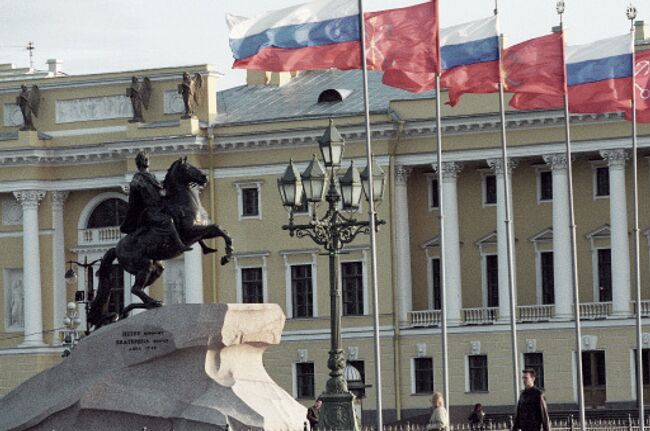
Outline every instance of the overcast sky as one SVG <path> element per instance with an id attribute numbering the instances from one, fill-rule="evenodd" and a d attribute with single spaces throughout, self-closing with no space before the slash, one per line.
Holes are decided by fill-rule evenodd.
<path id="1" fill-rule="evenodd" d="M 270 9 L 277 9 L 305 2 L 301 0 L 60 0 L 53 1 L 32 0 L 0 0 L 0 63 L 12 63 L 22 67 L 30 65 L 27 52 L 24 48 L 29 40 L 35 43 L 34 67 L 46 69 L 45 61 L 50 58 L 57 58 L 63 61 L 63 70 L 69 74 L 80 74 L 209 63 L 214 65 L 224 76 L 218 83 L 219 90 L 243 84 L 245 79 L 244 71 L 231 70 L 232 58 L 228 43 L 228 32 L 225 20 L 226 13 L 244 16 L 253 16 Z M 569 44 L 578 44 L 624 33 L 630 28 L 625 13 L 629 0 L 566 0 L 565 22 Z M 555 9 L 556 0 L 499 0 L 500 28 L 510 44 L 547 33 L 559 22 Z M 441 26 L 445 27 L 488 16 L 493 12 L 494 0 L 440 0 Z M 379 10 L 416 4 L 422 0 L 365 0 L 364 7 L 367 11 Z M 639 10 L 638 18 L 650 22 L 650 2 L 635 0 L 636 5 Z"/>

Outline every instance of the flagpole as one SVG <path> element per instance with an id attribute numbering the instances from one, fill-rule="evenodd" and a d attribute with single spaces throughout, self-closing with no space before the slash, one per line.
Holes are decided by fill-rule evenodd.
<path id="1" fill-rule="evenodd" d="M 519 396 L 519 370 L 517 340 L 516 305 L 516 295 L 514 283 L 514 265 L 512 245 L 511 207 L 510 190 L 510 175 L 509 162 L 507 154 L 506 123 L 504 96 L 504 82 L 502 70 L 502 47 L 499 45 L 499 99 L 501 131 L 501 144 L 504 194 L 505 206 L 505 225 L 507 250 L 508 278 L 510 309 L 511 339 L 512 349 L 514 404 L 516 407 Z M 498 17 L 498 0 L 495 0 L 495 7 L 494 12 Z"/>
<path id="2" fill-rule="evenodd" d="M 636 84 L 635 79 L 636 65 L 634 45 L 634 23 L 637 13 L 636 9 L 631 3 L 627 9 L 627 16 L 630 21 L 631 26 L 630 30 L 632 39 L 632 98 L 631 102 L 632 116 L 632 158 L 633 180 L 633 226 L 634 248 L 634 282 L 636 297 L 636 336 L 637 340 L 636 357 L 636 370 L 637 398 L 639 414 L 639 431 L 643 431 L 645 427 L 644 420 L 643 368 L 642 355 L 643 342 L 642 334 L 641 296 L 640 263 L 639 222 L 638 185 L 637 129 L 636 96 Z"/>
<path id="3" fill-rule="evenodd" d="M 446 304 L 447 290 L 446 292 L 445 247 L 444 201 L 443 188 L 442 142 L 441 85 L 441 62 L 439 28 L 439 16 L 438 1 L 434 0 L 433 6 L 434 10 L 436 39 L 436 66 L 437 70 L 435 83 L 436 87 L 436 156 L 438 192 L 439 232 L 438 238 L 439 240 L 439 261 L 440 293 L 441 315 L 441 349 L 442 365 L 443 397 L 449 410 L 450 407 L 449 390 L 449 369 L 448 346 L 447 315 Z"/>
<path id="4" fill-rule="evenodd" d="M 577 244 L 576 227 L 574 205 L 574 197 L 572 167 L 571 135 L 570 130 L 570 118 L 568 92 L 566 84 L 566 64 L 564 67 L 564 106 L 565 128 L 565 152 L 567 160 L 567 164 L 569 212 L 569 222 L 571 245 L 571 260 L 572 282 L 574 301 L 575 339 L 576 346 L 577 386 L 579 410 L 579 419 L 581 430 L 586 431 L 584 393 L 581 326 L 580 319 L 580 308 L 579 289 L 577 265 Z M 557 1 L 556 9 L 560 17 L 560 30 L 564 32 L 562 19 L 565 7 L 564 0 Z M 563 32 L 562 49 L 564 62 L 564 53 L 565 45 Z"/>
<path id="5" fill-rule="evenodd" d="M 446 306 L 446 297 L 445 244 L 444 215 L 443 182 L 442 149 L 441 101 L 440 78 L 440 73 L 436 73 L 436 154 L 438 193 L 439 227 L 439 259 L 441 318 L 441 345 L 442 367 L 443 389 L 443 395 L 449 409 L 449 375 L 447 319 Z"/>
<path id="6" fill-rule="evenodd" d="M 378 290 L 377 275 L 376 225 L 376 216 L 374 198 L 374 191 L 372 185 L 368 189 L 368 207 L 370 250 L 370 276 L 373 295 L 373 326 L 375 369 L 376 413 L 376 426 L 378 430 L 383 430 L 382 397 L 381 366 L 381 359 L 379 329 Z M 365 46 L 365 26 L 364 17 L 363 0 L 358 0 L 359 16 L 361 62 L 362 68 L 365 123 L 367 169 L 368 173 L 369 183 L 372 184 L 373 174 L 370 122 L 369 115 L 369 103 L 366 53 Z"/>

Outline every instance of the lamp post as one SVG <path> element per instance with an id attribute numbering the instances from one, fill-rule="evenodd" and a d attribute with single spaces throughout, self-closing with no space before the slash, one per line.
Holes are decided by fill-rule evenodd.
<path id="1" fill-rule="evenodd" d="M 77 329 L 81 322 L 78 311 L 77 305 L 74 301 L 67 304 L 66 315 L 63 321 L 65 328 L 63 331 L 63 344 L 66 348 L 61 357 L 66 357 L 70 355 L 71 351 L 75 347 L 79 340 L 79 335 Z"/>
<path id="2" fill-rule="evenodd" d="M 305 171 L 301 175 L 291 160 L 283 176 L 277 180 L 283 206 L 289 210 L 289 223 L 281 227 L 297 238 L 308 237 L 326 250 L 329 260 L 331 346 L 327 365 L 330 371 L 325 390 L 321 396 L 323 406 L 320 415 L 320 427 L 329 430 L 357 430 L 360 426 L 354 415 L 353 405 L 354 395 L 349 392 L 343 373 L 346 363 L 341 345 L 341 290 L 339 280 L 339 255 L 344 245 L 350 243 L 361 233 L 368 234 L 370 230 L 370 221 L 358 221 L 353 216 L 355 211 L 359 209 L 362 191 L 368 200 L 369 187 L 373 187 L 375 202 L 380 202 L 383 196 L 385 180 L 384 173 L 373 160 L 373 178 L 368 178 L 368 168 L 360 175 L 352 162 L 340 180 L 336 175 L 340 166 L 345 144 L 344 140 L 330 119 L 329 125 L 318 141 L 325 169 L 315 155 Z M 294 218 L 294 210 L 302 204 L 303 192 L 307 201 L 313 205 L 312 218 L 307 224 L 296 224 Z M 326 200 L 328 209 L 320 219 L 316 212 L 316 205 Z M 375 220 L 375 226 L 384 225 L 384 220 Z M 343 211 L 350 212 L 347 216 L 338 208 L 341 202 Z"/>
<path id="3" fill-rule="evenodd" d="M 90 334 L 90 330 L 87 317 L 88 315 L 90 303 L 93 299 L 94 295 L 93 276 L 93 265 L 101 261 L 101 259 L 97 259 L 89 263 L 87 257 L 84 257 L 84 261 L 83 263 L 72 260 L 66 262 L 69 266 L 69 267 L 64 276 L 67 284 L 74 285 L 77 281 L 78 277 L 71 265 L 74 264 L 85 269 L 86 269 L 85 285 L 85 290 L 77 290 L 75 293 L 75 302 L 85 304 L 86 329 L 84 334 L 88 335 Z"/>

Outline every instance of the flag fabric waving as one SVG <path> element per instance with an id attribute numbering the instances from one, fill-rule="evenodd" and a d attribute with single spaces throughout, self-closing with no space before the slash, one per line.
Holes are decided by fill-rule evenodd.
<path id="1" fill-rule="evenodd" d="M 563 104 L 563 97 L 565 90 L 563 40 L 562 32 L 548 35 L 528 40 L 503 50 L 502 64 L 504 72 L 505 90 L 514 94 L 509 103 L 514 109 L 543 109 L 548 97 L 552 100 L 558 98 Z"/>
<path id="2" fill-rule="evenodd" d="M 431 76 L 435 77 L 435 73 L 439 71 L 438 38 L 438 1 L 434 0 L 429 2 L 407 7 L 364 14 L 366 31 L 366 37 L 367 65 L 369 69 L 384 71 L 383 82 L 384 84 L 414 92 L 418 92 L 428 90 L 428 83 Z M 421 77 L 412 81 L 411 76 Z M 425 85 L 421 85 L 423 76 Z"/>
<path id="3" fill-rule="evenodd" d="M 457 103 L 461 95 L 465 93 L 490 93 L 498 91 L 499 78 L 499 40 L 497 26 L 497 16 L 474 21 L 440 30 L 440 44 L 441 66 L 444 71 L 441 78 L 441 86 L 448 89 L 449 97 L 449 103 L 452 107 Z"/>
<path id="4" fill-rule="evenodd" d="M 650 50 L 636 52 L 635 64 L 635 84 L 636 100 L 637 122 L 650 123 Z M 625 114 L 628 120 L 632 120 L 632 114 L 630 109 Z"/>
<path id="5" fill-rule="evenodd" d="M 360 35 L 358 5 L 356 0 L 317 0 L 311 2 L 265 13 L 252 18 L 246 18 L 227 15 L 230 44 L 235 60 L 232 68 L 240 68 L 267 71 L 311 70 L 329 68 L 335 68 L 343 70 L 360 68 L 359 42 Z"/>
<path id="6" fill-rule="evenodd" d="M 249 19 L 229 15 L 227 19 L 230 29 L 230 44 L 235 60 L 233 67 L 256 70 L 272 71 L 312 70 L 333 68 L 341 70 L 361 68 L 360 58 L 358 9 L 356 0 L 318 0 L 309 3 L 263 14 Z M 400 82 L 400 75 L 395 71 L 403 71 L 411 73 L 435 73 L 438 67 L 437 38 L 438 33 L 437 0 L 413 6 L 364 14 L 366 33 L 367 67 L 372 70 L 385 71 L 385 84 L 407 89 L 408 83 Z"/>

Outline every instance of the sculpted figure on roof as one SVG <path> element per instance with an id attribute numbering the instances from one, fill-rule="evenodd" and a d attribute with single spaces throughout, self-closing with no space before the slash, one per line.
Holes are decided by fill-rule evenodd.
<path id="1" fill-rule="evenodd" d="M 16 103 L 20 108 L 23 118 L 24 126 L 19 130 L 24 131 L 34 131 L 36 130 L 33 124 L 32 114 L 37 117 L 40 103 L 40 91 L 37 85 L 33 85 L 30 90 L 24 83 L 21 87 L 21 91 L 16 99 Z"/>
<path id="2" fill-rule="evenodd" d="M 196 73 L 192 76 L 187 72 L 183 73 L 182 83 L 178 85 L 178 93 L 182 95 L 185 109 L 184 115 L 180 118 L 186 119 L 195 116 L 196 110 L 201 100 L 201 93 L 200 91 L 203 85 L 203 80 L 200 74 Z"/>
<path id="3" fill-rule="evenodd" d="M 126 95 L 130 98 L 133 110 L 133 118 L 128 122 L 144 122 L 143 113 L 143 108 L 148 109 L 152 91 L 151 81 L 146 76 L 141 82 L 137 76 L 133 76 L 131 86 L 126 89 Z"/>

